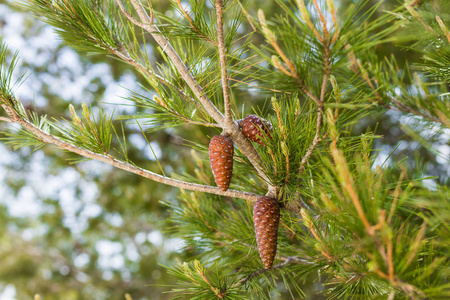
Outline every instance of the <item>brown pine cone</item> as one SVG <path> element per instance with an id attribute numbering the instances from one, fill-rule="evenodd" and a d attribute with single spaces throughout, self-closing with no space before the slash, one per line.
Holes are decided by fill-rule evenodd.
<path id="1" fill-rule="evenodd" d="M 253 217 L 258 249 L 261 259 L 266 269 L 271 269 L 276 254 L 277 244 L 277 239 L 278 227 L 280 219 L 280 208 L 276 199 L 264 196 L 260 198 L 255 202 L 253 210 Z"/>
<path id="2" fill-rule="evenodd" d="M 215 135 L 211 140 L 209 146 L 209 155 L 210 163 L 213 173 L 215 181 L 218 187 L 223 191 L 227 190 L 231 181 L 233 168 L 233 155 L 234 153 L 233 142 L 231 138 L 220 135 Z"/>
<path id="3" fill-rule="evenodd" d="M 266 146 L 264 142 L 260 139 L 263 137 L 262 131 L 271 138 L 272 125 L 269 121 L 262 119 L 255 115 L 246 116 L 241 125 L 243 134 L 249 139 L 262 145 Z"/>

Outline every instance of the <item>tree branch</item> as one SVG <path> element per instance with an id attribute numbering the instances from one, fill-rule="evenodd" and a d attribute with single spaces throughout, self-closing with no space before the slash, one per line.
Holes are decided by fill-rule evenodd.
<path id="1" fill-rule="evenodd" d="M 193 76 L 176 51 L 165 36 L 161 34 L 160 30 L 155 26 L 142 5 L 139 0 L 130 0 L 142 23 L 140 26 L 152 35 L 152 36 L 164 51 L 180 73 L 183 79 L 188 85 L 207 111 L 218 124 L 222 125 L 224 117 L 211 101 Z M 120 2 L 120 0 L 115 1 Z"/>
<path id="2" fill-rule="evenodd" d="M 186 182 L 177 180 L 157 174 L 152 172 L 132 165 L 108 156 L 100 154 L 78 147 L 66 142 L 55 136 L 43 131 L 27 120 L 22 118 L 10 107 L 3 103 L 2 106 L 10 117 L 12 122 L 20 124 L 29 131 L 34 134 L 44 143 L 53 144 L 64 150 L 72 152 L 80 155 L 89 158 L 103 162 L 118 168 L 141 176 L 152 180 L 161 183 L 175 187 L 195 191 L 204 192 L 212 194 L 239 198 L 251 201 L 255 201 L 261 196 L 256 194 L 233 190 L 222 191 L 216 187 Z"/>
<path id="3" fill-rule="evenodd" d="M 126 49 L 124 45 L 121 45 L 123 53 L 117 49 L 110 49 L 111 53 L 117 56 L 143 73 L 148 75 L 148 76 L 157 80 L 163 84 L 171 87 L 175 88 L 182 97 L 193 104 L 204 114 L 204 108 L 198 102 L 187 95 L 184 91 L 177 87 L 172 83 L 168 82 L 165 78 L 154 73 L 132 58 L 128 51 Z M 117 1 L 121 10 L 125 15 L 131 22 L 139 27 L 143 27 L 143 24 L 134 19 L 125 9 L 120 1 Z"/>
<path id="4" fill-rule="evenodd" d="M 323 112 L 326 93 L 326 88 L 330 74 L 331 70 L 330 69 L 330 63 L 329 59 L 330 51 L 328 46 L 326 46 L 325 51 L 324 64 L 325 64 L 320 97 L 317 110 L 317 115 L 316 130 L 314 138 L 304 156 L 300 164 L 299 171 L 300 175 L 304 171 L 306 163 L 312 154 L 321 139 L 320 137 L 320 133 L 322 126 Z"/>
<path id="5" fill-rule="evenodd" d="M 386 109 L 390 110 L 394 110 L 412 114 L 422 117 L 431 121 L 441 123 L 445 125 L 444 121 L 438 118 L 425 113 L 419 111 L 407 106 L 398 100 L 394 97 L 389 98 L 393 105 L 383 102 L 381 96 L 378 91 L 376 87 L 371 80 L 367 71 L 364 67 L 360 59 L 357 59 L 355 54 L 350 45 L 346 45 L 345 48 L 349 51 L 348 55 L 351 63 L 352 64 L 350 68 L 358 77 L 366 81 L 368 85 L 372 90 L 376 96 L 376 100 L 369 100 L 374 103 Z M 375 78 L 375 84 L 377 81 Z"/>
<path id="6" fill-rule="evenodd" d="M 189 15 L 188 13 L 183 7 L 180 0 L 176 0 L 177 3 L 181 11 L 189 23 L 192 29 L 207 42 L 211 43 L 216 46 L 218 45 L 216 41 L 211 40 L 209 37 L 204 35 L 195 25 L 192 19 Z"/>
<path id="7" fill-rule="evenodd" d="M 237 123 L 235 122 L 227 124 L 223 115 L 213 104 L 197 81 L 192 75 L 189 70 L 168 40 L 152 22 L 153 21 L 148 15 L 139 0 L 130 0 L 137 13 L 142 23 L 143 24 L 138 25 L 151 34 L 156 41 L 162 48 L 179 72 L 183 79 L 191 89 L 197 98 L 209 114 L 232 138 L 234 142 L 238 145 L 257 171 L 260 177 L 264 179 L 268 185 L 268 189 L 273 192 L 274 188 L 269 184 L 270 180 L 264 173 L 261 166 L 261 160 L 259 155 L 251 143 L 242 133 Z"/>
<path id="8" fill-rule="evenodd" d="M 221 67 L 222 83 L 224 102 L 225 118 L 225 122 L 229 124 L 233 122 L 231 111 L 230 97 L 228 84 L 227 67 L 227 62 L 225 44 L 224 40 L 223 23 L 223 0 L 216 0 L 215 3 L 216 14 L 217 24 L 218 46 L 220 62 Z"/>
<path id="9" fill-rule="evenodd" d="M 13 122 L 10 118 L 4 117 L 0 117 L 0 121 L 11 123 Z"/>

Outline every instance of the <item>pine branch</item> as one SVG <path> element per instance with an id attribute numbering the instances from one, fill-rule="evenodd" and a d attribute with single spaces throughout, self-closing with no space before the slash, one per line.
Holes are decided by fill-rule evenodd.
<path id="1" fill-rule="evenodd" d="M 126 62 L 132 65 L 144 74 L 148 75 L 151 78 L 153 78 L 165 85 L 175 88 L 182 97 L 196 106 L 200 110 L 198 111 L 204 112 L 204 108 L 194 99 L 190 97 L 182 90 L 177 87 L 172 83 L 168 82 L 165 78 L 154 73 L 132 58 L 124 46 L 125 45 L 121 45 L 121 48 L 124 53 L 123 53 L 117 49 L 111 49 L 110 51 L 117 56 Z M 131 22 L 136 25 L 141 27 L 143 25 L 132 17 L 125 9 L 121 1 L 117 1 L 118 4 L 122 12 L 127 18 Z M 153 16 L 149 17 L 152 21 Z"/>
<path id="2" fill-rule="evenodd" d="M 365 69 L 361 60 L 357 58 L 353 50 L 351 50 L 350 45 L 346 44 L 346 48 L 348 51 L 348 56 L 351 63 L 351 67 L 350 68 L 359 78 L 363 79 L 372 90 L 375 95 L 376 100 L 368 99 L 373 103 L 374 103 L 388 110 L 394 110 L 412 114 L 415 115 L 420 116 L 430 121 L 437 122 L 442 124 L 447 125 L 446 122 L 440 119 L 429 114 L 424 113 L 407 106 L 398 100 L 394 97 L 390 97 L 389 99 L 392 104 L 387 103 L 383 101 L 381 96 L 378 91 L 378 87 L 374 85 L 374 84 L 370 78 L 368 73 Z"/>
<path id="3" fill-rule="evenodd" d="M 195 26 L 194 22 L 187 12 L 183 7 L 180 0 L 176 0 L 177 4 L 178 4 L 179 8 L 189 23 L 192 29 L 202 38 L 206 41 L 216 46 L 219 44 L 204 34 Z"/>
<path id="4" fill-rule="evenodd" d="M 224 5 L 222 0 L 216 0 L 215 3 L 217 24 L 218 46 L 220 62 L 221 69 L 223 94 L 224 100 L 225 118 L 225 122 L 229 124 L 233 122 L 231 109 L 229 87 L 228 87 L 227 64 L 226 51 L 225 47 L 223 27 L 223 13 L 224 15 L 223 7 Z"/>
<path id="5" fill-rule="evenodd" d="M 270 269 L 263 268 L 256 271 L 238 281 L 235 286 L 237 287 L 245 285 L 247 282 L 260 275 L 267 272 L 277 269 L 279 269 L 294 262 L 299 263 L 300 262 L 292 257 L 287 257 L 287 259 L 283 262 L 274 266 Z"/>
<path id="6" fill-rule="evenodd" d="M 320 133 L 322 126 L 323 113 L 326 93 L 326 89 L 329 78 L 331 74 L 330 55 L 331 51 L 330 46 L 328 43 L 328 31 L 326 27 L 326 23 L 325 19 L 322 14 L 316 1 L 313 2 L 319 14 L 323 27 L 323 38 L 321 39 L 324 49 L 324 68 L 321 89 L 320 97 L 317 103 L 318 107 L 317 109 L 317 113 L 316 132 L 314 137 L 300 164 L 299 171 L 300 175 L 304 171 L 306 163 L 321 139 L 320 137 Z M 298 4 L 301 8 L 302 6 L 303 1 L 298 1 Z M 336 21 L 335 17 L 333 21 Z"/>
<path id="7" fill-rule="evenodd" d="M 222 125 L 224 117 L 213 104 L 196 80 L 189 71 L 188 67 L 184 63 L 181 58 L 165 36 L 161 34 L 160 30 L 158 28 L 153 22 L 153 20 L 149 16 L 139 0 L 130 0 L 139 17 L 141 22 L 139 26 L 151 34 L 158 44 L 162 47 L 163 51 L 167 54 L 179 72 L 182 77 L 202 104 L 204 107 L 217 123 Z M 120 2 L 120 0 L 115 1 Z"/>
<path id="8" fill-rule="evenodd" d="M 154 24 L 139 0 L 130 0 L 141 21 L 138 25 L 151 34 L 171 60 L 187 84 L 201 103 L 205 109 L 210 115 L 224 130 L 228 134 L 232 137 L 234 142 L 238 145 L 262 178 L 268 183 L 269 195 L 275 195 L 275 188 L 269 185 L 269 179 L 264 173 L 261 166 L 261 159 L 251 143 L 242 133 L 237 123 L 227 124 L 223 115 L 213 104 L 197 81 L 192 75 L 189 70 L 168 40 L 160 31 L 156 25 Z M 120 0 L 115 1 L 120 2 Z"/>
<path id="9" fill-rule="evenodd" d="M 109 156 L 100 154 L 75 146 L 74 145 L 64 141 L 59 138 L 40 129 L 30 122 L 17 114 L 12 108 L 5 104 L 2 104 L 2 106 L 11 119 L 12 123 L 18 123 L 35 135 L 44 143 L 57 145 L 60 148 L 80 155 L 88 158 L 97 160 L 106 163 L 115 167 L 141 176 L 157 182 L 176 187 L 189 190 L 210 193 L 212 194 L 239 198 L 251 201 L 255 201 L 261 196 L 256 194 L 232 190 L 222 191 L 216 187 L 191 183 L 177 180 L 157 174 L 121 161 Z"/>
<path id="10" fill-rule="evenodd" d="M 272 60 L 272 61 L 276 67 L 289 76 L 296 80 L 301 91 L 307 95 L 311 99 L 319 105 L 319 100 L 310 90 L 306 84 L 305 86 L 304 80 L 300 77 L 296 68 L 292 61 L 289 59 L 278 44 L 276 38 L 275 34 L 268 28 L 264 13 L 261 9 L 258 12 L 258 16 L 260 21 L 263 32 L 267 40 L 272 46 L 283 60 L 286 65 L 288 69 L 284 68 L 275 55 Z"/>
<path id="11" fill-rule="evenodd" d="M 13 122 L 11 118 L 1 117 L 0 116 L 0 121 L 11 123 Z"/>

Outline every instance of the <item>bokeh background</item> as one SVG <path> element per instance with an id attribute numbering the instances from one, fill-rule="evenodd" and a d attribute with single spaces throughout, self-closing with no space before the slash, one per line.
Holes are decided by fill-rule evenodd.
<path id="1" fill-rule="evenodd" d="M 76 156 L 48 145 L 36 151 L 31 148 L 12 149 L 4 140 L 0 142 L 0 300 L 31 299 L 35 293 L 46 299 L 124 299 L 125 292 L 131 294 L 134 299 L 170 299 L 165 285 L 175 284 L 175 279 L 167 273 L 162 265 L 172 265 L 178 260 L 189 260 L 192 255 L 184 246 L 182 239 L 171 237 L 166 204 L 176 200 L 178 190 L 159 184 L 95 161 L 71 163 Z M 50 27 L 17 6 L 18 1 L 0 0 L 0 32 L 12 53 L 19 50 L 20 60 L 16 75 L 26 71 L 28 79 L 16 90 L 16 94 L 28 107 L 51 118 L 70 118 L 69 105 L 80 106 L 82 102 L 95 106 L 100 105 L 109 112 L 133 114 L 136 109 L 123 100 L 132 90 L 145 93 L 142 78 L 128 66 L 111 58 L 100 56 L 86 56 L 64 45 Z M 376 128 L 377 133 L 384 137 L 375 143 L 380 165 L 387 159 L 392 162 L 406 158 L 412 168 L 426 164 L 424 176 L 436 176 L 426 182 L 431 187 L 438 181 L 443 184 L 449 184 L 450 132 L 436 128 L 400 113 L 378 111 L 355 126 L 353 134 L 360 134 L 368 128 Z M 207 129 L 187 127 L 164 130 L 147 134 L 154 154 L 137 126 L 129 124 L 125 128 L 128 141 L 130 159 L 140 166 L 158 172 L 155 154 L 167 173 L 194 173 L 195 163 L 186 141 L 192 140 L 208 145 Z M 393 53 L 413 62 L 421 62 L 420 55 L 405 48 L 409 39 L 398 33 L 396 41 L 374 49 L 380 57 Z M 264 9 L 267 18 L 281 12 L 274 1 L 252 0 L 249 11 L 253 15 L 260 8 Z M 251 111 L 251 106 L 263 106 L 268 95 L 256 94 L 241 90 L 235 94 L 245 96 L 247 110 Z M 152 0 L 155 8 L 171 17 L 176 15 L 168 0 Z M 431 145 L 423 145 L 412 141 L 404 126 L 410 126 L 428 140 Z M 388 1 L 380 7 L 378 14 L 397 5 L 399 1 Z M 263 43 L 263 38 L 256 33 L 253 37 L 256 43 Z M 339 5 L 349 5 L 350 1 L 338 1 Z M 275 294 L 273 299 L 290 299 Z M 241 30 L 251 31 L 247 23 Z M 0 123 L 1 130 L 10 124 Z M 369 1 L 369 6 L 379 1 Z M 154 56 L 154 63 L 161 58 Z"/>

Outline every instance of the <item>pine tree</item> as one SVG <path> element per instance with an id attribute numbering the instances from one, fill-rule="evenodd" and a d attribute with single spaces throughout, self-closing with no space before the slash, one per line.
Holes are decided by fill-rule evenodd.
<path id="1" fill-rule="evenodd" d="M 268 299 L 279 293 L 295 299 L 306 295 L 304 283 L 321 282 L 322 290 L 311 290 L 331 298 L 390 299 L 444 299 L 449 297 L 449 187 L 444 178 L 436 178 L 431 187 L 419 162 L 396 161 L 377 164 L 377 150 L 372 145 L 383 138 L 364 123 L 386 111 L 397 111 L 410 121 L 402 127 L 403 131 L 437 156 L 442 156 L 422 131 L 447 132 L 450 125 L 449 79 L 450 75 L 450 3 L 446 1 L 406 1 L 394 9 L 380 13 L 381 2 L 373 6 L 366 0 L 346 5 L 334 0 L 275 0 L 280 13 L 268 19 L 261 8 L 255 12 L 245 3 L 235 0 L 192 0 L 188 5 L 178 0 L 171 1 L 179 15 L 173 19 L 153 8 L 151 1 L 129 0 L 33 0 L 22 4 L 54 27 L 67 44 L 83 53 L 112 56 L 136 69 L 142 76 L 146 94 L 135 92 L 128 100 L 139 109 L 139 115 L 109 115 L 100 107 L 69 105 L 71 120 L 54 120 L 26 109 L 13 92 L 25 77 L 12 80 L 18 55 L 6 62 L 6 44 L 0 46 L 0 103 L 3 109 L 0 121 L 20 124 L 20 129 L 10 128 L 3 140 L 17 147 L 41 147 L 48 144 L 79 155 L 83 159 L 93 159 L 163 184 L 181 188 L 177 201 L 169 203 L 173 234 L 182 238 L 194 256 L 191 260 L 166 269 L 179 278 L 179 284 L 173 287 L 174 299 Z M 208 158 L 208 144 L 190 141 L 193 150 L 192 161 L 198 165 L 195 174 L 166 175 L 158 161 L 159 173 L 134 164 L 127 152 L 127 141 L 121 122 L 142 123 L 149 132 L 186 125 L 193 128 L 205 127 L 204 136 L 209 138 L 222 133 L 234 142 L 233 176 L 229 190 L 216 187 Z M 253 221 L 253 203 L 262 198 L 276 199 L 281 210 L 277 252 L 273 266 L 264 265 L 258 252 Z M 406 62 L 399 56 L 379 57 L 374 48 L 392 44 L 399 41 L 422 57 L 419 64 Z M 261 128 L 260 144 L 245 138 L 240 126 L 250 113 L 272 124 L 270 135 Z M 155 65 L 148 49 L 149 39 L 154 39 L 164 63 Z M 270 101 L 254 103 L 249 95 L 263 94 Z M 362 128 L 362 134 L 355 134 L 355 127 Z"/>

